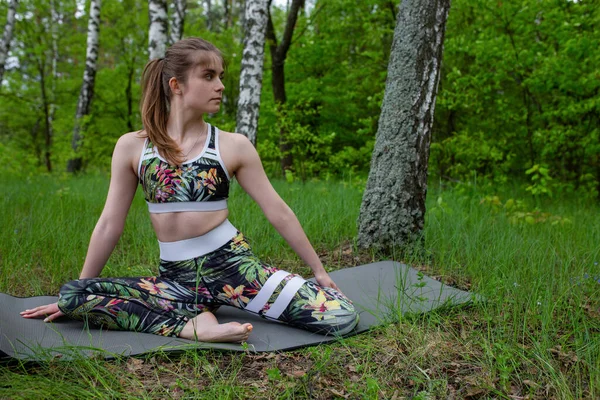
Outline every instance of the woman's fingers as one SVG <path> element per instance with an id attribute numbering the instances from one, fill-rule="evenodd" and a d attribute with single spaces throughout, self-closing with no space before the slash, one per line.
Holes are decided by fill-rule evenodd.
<path id="1" fill-rule="evenodd" d="M 44 322 L 49 322 L 54 320 L 64 315 L 61 311 L 58 311 L 50 315 L 46 318 L 45 317 Z"/>
<path id="2" fill-rule="evenodd" d="M 343 293 L 336 284 L 332 282 L 332 286 L 330 286 L 341 294 L 343 295 Z"/>
<path id="3" fill-rule="evenodd" d="M 20 313 L 23 317 L 28 318 L 33 318 L 38 317 L 44 315 L 45 306 L 40 306 L 32 309 L 28 309 Z"/>
<path id="4" fill-rule="evenodd" d="M 40 306 L 36 307 L 32 309 L 28 309 L 21 312 L 21 314 L 28 313 L 36 312 L 38 310 L 43 307 L 46 307 L 44 306 Z"/>
<path id="5" fill-rule="evenodd" d="M 333 288 L 334 289 L 340 293 L 341 294 L 343 294 L 339 288 L 332 279 L 331 281 L 330 279 L 329 287 Z"/>
<path id="6" fill-rule="evenodd" d="M 57 303 L 40 306 L 30 309 L 25 310 L 20 313 L 21 316 L 25 318 L 40 318 L 44 317 L 46 321 L 51 321 L 63 315 L 65 315 L 58 309 Z"/>

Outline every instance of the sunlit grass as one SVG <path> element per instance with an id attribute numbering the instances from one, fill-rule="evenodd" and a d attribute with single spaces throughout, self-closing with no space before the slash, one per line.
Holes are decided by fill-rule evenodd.
<path id="1" fill-rule="evenodd" d="M 473 307 L 442 310 L 419 316 L 402 317 L 400 321 L 336 344 L 276 355 L 229 354 L 209 351 L 187 352 L 179 356 L 155 355 L 147 358 L 107 361 L 95 359 L 0 367 L 0 398 L 52 398 L 82 397 L 157 398 L 180 397 L 211 398 L 339 397 L 360 398 L 387 398 L 413 395 L 419 398 L 536 396 L 540 398 L 575 398 L 600 396 L 600 210 L 598 205 L 577 199 L 532 199 L 523 190 L 464 187 L 429 191 L 425 234 L 425 251 L 399 252 L 397 258 L 417 266 L 429 275 L 481 295 L 487 300 Z M 15 295 L 56 294 L 62 283 L 77 276 L 86 253 L 90 233 L 102 209 L 107 186 L 106 175 L 85 175 L 74 178 L 52 176 L 4 182 L 5 195 L 0 198 L 0 291 Z M 358 185 L 341 182 L 288 183 L 276 181 L 275 187 L 292 208 L 330 269 L 379 256 L 353 250 L 361 192 Z M 106 277 L 156 274 L 158 250 L 143 200 L 138 192 L 122 238 L 102 275 Z M 234 184 L 230 205 L 232 222 L 249 237 L 256 253 L 270 262 L 303 273 L 309 272 L 265 219 L 259 208 Z M 560 222 L 514 220 L 515 213 L 505 206 L 509 198 L 523 200 L 522 211 L 561 217 Z M 480 201 L 487 195 L 499 195 L 500 206 Z"/>

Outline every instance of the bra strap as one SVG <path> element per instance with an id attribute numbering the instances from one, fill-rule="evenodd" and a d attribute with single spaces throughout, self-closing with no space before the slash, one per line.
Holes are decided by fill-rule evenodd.
<path id="1" fill-rule="evenodd" d="M 216 132 L 215 128 L 211 123 L 210 128 L 210 135 L 208 148 L 214 150 L 216 150 Z"/>

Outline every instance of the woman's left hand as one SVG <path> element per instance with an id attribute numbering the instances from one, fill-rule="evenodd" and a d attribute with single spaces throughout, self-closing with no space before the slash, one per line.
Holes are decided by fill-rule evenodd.
<path id="1" fill-rule="evenodd" d="M 323 287 L 329 287 L 334 289 L 338 291 L 340 291 L 339 289 L 333 280 L 332 280 L 327 272 L 321 272 L 323 273 L 315 274 L 315 278 L 316 278 L 318 284 Z"/>
<path id="2" fill-rule="evenodd" d="M 21 312 L 20 315 L 25 318 L 45 318 L 43 322 L 49 322 L 54 320 L 64 315 L 58 307 L 57 303 L 53 303 L 47 305 L 39 306 L 35 308 L 26 310 Z"/>

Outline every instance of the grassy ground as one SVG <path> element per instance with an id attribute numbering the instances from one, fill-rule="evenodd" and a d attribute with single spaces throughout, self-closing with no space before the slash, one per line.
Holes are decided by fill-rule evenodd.
<path id="1" fill-rule="evenodd" d="M 179 355 L 155 354 L 146 358 L 128 358 L 109 362 L 97 359 L 31 364 L 16 363 L 0 365 L 0 398 L 324 398 L 524 398 L 600 398 L 600 207 L 577 199 L 555 199 L 536 203 L 518 190 L 465 187 L 430 190 L 425 235 L 425 251 L 399 253 L 394 258 L 407 262 L 446 283 L 482 294 L 488 301 L 476 306 L 405 317 L 398 322 L 331 345 L 278 354 L 236 354 L 214 351 L 192 351 Z M 75 178 L 45 177 L 4 182 L 0 206 L 0 291 L 16 295 L 56 294 L 62 282 L 78 276 L 92 228 L 102 209 L 108 178 L 98 175 L 87 175 Z M 361 195 L 357 185 L 329 182 L 298 184 L 276 183 L 277 190 L 294 209 L 329 270 L 384 258 L 355 248 L 353 241 Z M 109 276 L 154 274 L 158 252 L 143 200 L 137 196 L 128 219 L 125 233 L 102 275 Z M 236 186 L 230 204 L 232 222 L 250 238 L 255 251 L 272 264 L 306 275 L 310 274 L 245 195 Z"/>

